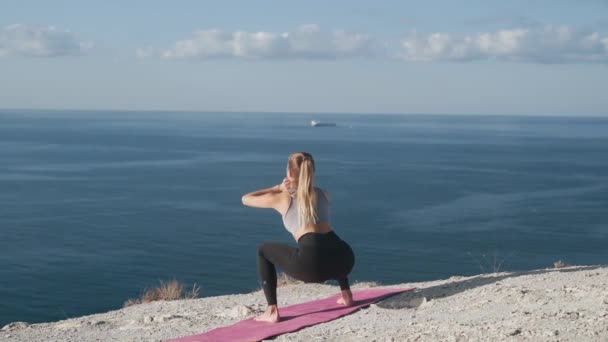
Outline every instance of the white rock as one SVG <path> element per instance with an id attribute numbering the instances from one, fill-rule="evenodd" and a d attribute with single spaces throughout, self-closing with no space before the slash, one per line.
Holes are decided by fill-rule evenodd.
<path id="1" fill-rule="evenodd" d="M 514 330 L 507 334 L 510 336 L 514 336 L 518 335 L 522 333 L 522 330 L 519 328 L 518 328 Z"/>
<path id="2" fill-rule="evenodd" d="M 158 321 L 163 322 L 168 321 L 172 319 L 179 318 L 183 317 L 182 316 L 174 314 L 166 314 L 161 316 L 155 319 Z"/>
<path id="3" fill-rule="evenodd" d="M 64 321 L 66 322 L 62 322 L 55 325 L 55 328 L 62 329 L 71 329 L 79 327 L 83 326 L 82 325 L 80 322 L 76 321 Z"/>
<path id="4" fill-rule="evenodd" d="M 21 329 L 29 326 L 31 324 L 27 322 L 17 321 L 19 322 L 13 322 L 6 325 L 0 330 L 4 331 L 8 331 L 17 329 Z"/>
<path id="5" fill-rule="evenodd" d="M 143 321 L 143 322 L 147 324 L 152 322 L 153 321 L 153 317 L 149 316 L 144 316 Z"/>
<path id="6" fill-rule="evenodd" d="M 432 306 L 432 303 L 434 302 L 427 300 L 427 298 L 426 297 L 422 297 L 422 299 L 419 305 L 420 308 L 424 308 Z"/>
<path id="7" fill-rule="evenodd" d="M 227 316 L 234 318 L 243 317 L 252 314 L 253 312 L 252 308 L 249 307 L 244 305 L 237 305 L 231 309 L 227 312 Z"/>
<path id="8" fill-rule="evenodd" d="M 552 331 L 548 330 L 544 332 L 544 336 L 556 336 L 560 333 L 556 330 Z"/>

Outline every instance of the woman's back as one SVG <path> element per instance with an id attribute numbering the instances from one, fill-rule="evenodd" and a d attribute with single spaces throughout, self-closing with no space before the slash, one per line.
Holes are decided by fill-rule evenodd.
<path id="1" fill-rule="evenodd" d="M 314 186 L 316 201 L 315 211 L 317 216 L 316 222 L 303 222 L 299 219 L 298 206 L 298 200 L 297 196 L 291 197 L 290 204 L 284 216 L 282 217 L 285 228 L 295 236 L 297 231 L 301 228 L 311 225 L 323 224 L 329 226 L 330 224 L 330 211 L 328 198 L 324 191 L 320 188 Z"/>

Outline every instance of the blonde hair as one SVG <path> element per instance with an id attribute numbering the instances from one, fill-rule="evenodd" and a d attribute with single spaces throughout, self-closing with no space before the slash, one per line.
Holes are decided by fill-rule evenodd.
<path id="1" fill-rule="evenodd" d="M 288 168 L 293 172 L 294 176 L 297 180 L 297 185 L 296 195 L 298 199 L 298 218 L 300 226 L 304 222 L 318 222 L 318 217 L 316 212 L 317 198 L 316 193 L 314 190 L 314 179 L 315 165 L 313 157 L 309 153 L 303 152 L 295 152 L 290 155 L 288 161 Z"/>

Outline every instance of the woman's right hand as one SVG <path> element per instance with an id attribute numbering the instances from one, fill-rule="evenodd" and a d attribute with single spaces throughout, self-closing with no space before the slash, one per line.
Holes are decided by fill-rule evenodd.
<path id="1" fill-rule="evenodd" d="M 285 177 L 279 187 L 280 190 L 283 191 L 287 192 L 290 194 L 295 193 L 295 184 L 289 178 Z"/>

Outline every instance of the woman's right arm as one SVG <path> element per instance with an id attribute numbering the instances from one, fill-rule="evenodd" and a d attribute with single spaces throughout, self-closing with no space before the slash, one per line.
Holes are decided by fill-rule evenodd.
<path id="1" fill-rule="evenodd" d="M 270 188 L 263 189 L 248 193 L 242 196 L 242 203 L 247 206 L 251 207 L 262 208 L 275 208 L 276 204 L 278 203 L 279 197 L 278 195 L 282 192 L 280 185 L 276 185 Z"/>

